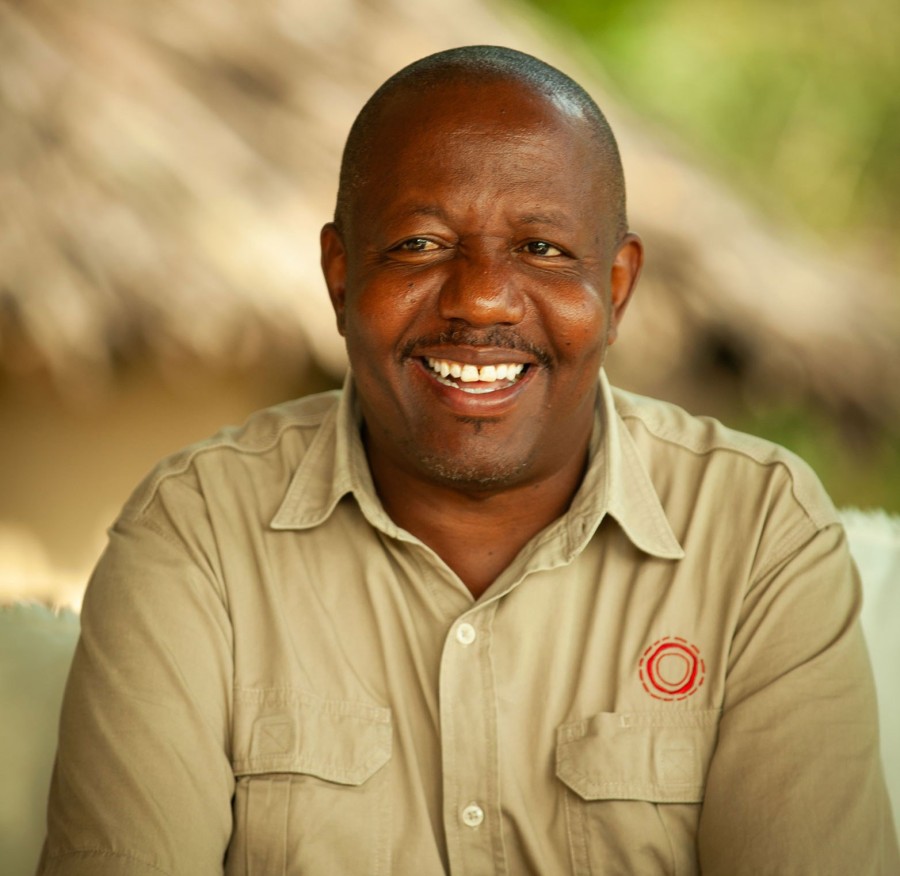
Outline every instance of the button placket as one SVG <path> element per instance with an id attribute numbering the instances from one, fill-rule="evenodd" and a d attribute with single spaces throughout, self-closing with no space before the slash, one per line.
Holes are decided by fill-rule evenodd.
<path id="1" fill-rule="evenodd" d="M 494 818 L 495 806 L 493 802 L 497 796 L 498 756 L 495 719 L 496 705 L 490 650 L 491 628 L 496 605 L 476 606 L 449 629 L 442 653 L 440 691 L 442 746 L 442 763 L 444 775 L 444 820 L 451 871 L 458 872 L 492 872 L 499 852 L 499 819 Z"/>

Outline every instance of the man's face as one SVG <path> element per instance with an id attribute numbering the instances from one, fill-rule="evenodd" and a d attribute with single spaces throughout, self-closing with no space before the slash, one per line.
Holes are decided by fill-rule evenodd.
<path id="1" fill-rule="evenodd" d="M 446 85 L 424 94 L 400 93 L 383 109 L 343 235 L 330 225 L 323 228 L 323 268 L 356 381 L 366 429 L 367 450 L 374 470 L 394 469 L 419 479 L 469 491 L 497 491 L 549 477 L 580 455 L 583 460 L 592 427 L 597 374 L 639 271 L 642 251 L 636 237 L 618 240 L 612 206 L 605 201 L 604 168 L 586 123 L 512 82 Z"/>

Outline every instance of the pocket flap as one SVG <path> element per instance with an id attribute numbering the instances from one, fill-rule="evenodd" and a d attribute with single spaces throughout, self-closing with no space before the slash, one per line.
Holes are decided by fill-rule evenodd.
<path id="1" fill-rule="evenodd" d="M 557 732 L 557 752 L 556 773 L 559 779 L 584 800 L 641 800 L 653 802 L 697 803 L 702 801 L 707 773 L 716 739 L 720 710 L 601 713 L 586 719 L 561 726 Z"/>
<path id="2" fill-rule="evenodd" d="M 357 701 L 329 700 L 291 689 L 242 690 L 235 691 L 235 716 L 232 767 L 236 777 L 272 773 L 302 773 L 340 784 L 361 785 L 390 760 L 392 740 L 390 709 Z"/>

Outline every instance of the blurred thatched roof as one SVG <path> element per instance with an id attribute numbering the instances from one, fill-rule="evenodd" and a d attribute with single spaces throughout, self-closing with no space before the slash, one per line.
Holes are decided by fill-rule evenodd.
<path id="1" fill-rule="evenodd" d="M 482 0 L 328 0 L 280 0 L 265 4 L 83 0 L 0 0 L 0 371 L 47 371 L 68 389 L 101 381 L 122 360 L 148 353 L 163 369 L 198 360 L 224 367 L 252 367 L 264 361 L 299 365 L 308 355 L 328 370 L 339 372 L 344 362 L 318 269 L 318 229 L 331 213 L 341 146 L 354 114 L 377 84 L 411 59 L 454 45 L 477 42 L 513 45 L 553 62 L 582 82 L 610 115 L 625 157 L 632 225 L 646 238 L 650 260 L 612 368 L 633 388 L 667 390 L 687 399 L 719 372 L 745 389 L 810 394 L 836 410 L 851 408 L 876 422 L 900 413 L 900 381 L 887 379 L 900 351 L 900 313 L 886 283 L 861 274 L 755 216 L 727 191 L 656 140 L 610 100 L 596 67 L 576 49 L 553 41 L 512 9 Z"/>

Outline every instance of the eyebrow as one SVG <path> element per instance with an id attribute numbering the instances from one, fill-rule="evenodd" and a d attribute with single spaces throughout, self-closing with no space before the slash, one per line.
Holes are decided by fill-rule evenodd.
<path id="1" fill-rule="evenodd" d="M 514 221 L 516 225 L 525 226 L 548 226 L 564 230 L 573 226 L 570 219 L 564 213 L 526 213 L 516 217 Z M 400 209 L 395 212 L 394 216 L 406 218 L 417 216 L 433 217 L 445 221 L 449 221 L 448 215 L 444 209 L 438 205 L 425 203 L 413 203 L 406 205 L 402 205 Z"/>
<path id="2" fill-rule="evenodd" d="M 414 216 L 429 216 L 438 218 L 443 220 L 447 220 L 447 214 L 441 207 L 431 204 L 419 204 L 414 203 L 406 205 L 402 205 L 400 209 L 393 211 L 396 216 L 401 216 L 405 217 Z"/>
<path id="3" fill-rule="evenodd" d="M 517 218 L 517 223 L 523 225 L 547 225 L 562 228 L 569 228 L 571 223 L 562 214 L 546 214 L 531 213 L 522 215 Z"/>

